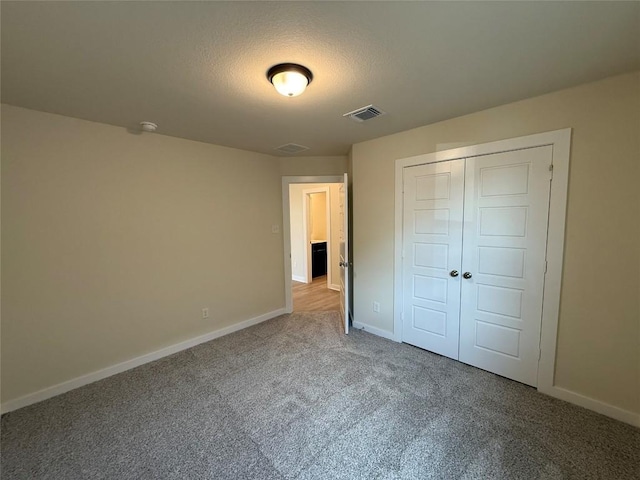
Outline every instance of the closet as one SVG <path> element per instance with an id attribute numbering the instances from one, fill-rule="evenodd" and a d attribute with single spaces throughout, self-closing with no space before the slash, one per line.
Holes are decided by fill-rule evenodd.
<path id="1" fill-rule="evenodd" d="M 403 168 L 402 191 L 402 341 L 535 387 L 540 353 L 540 337 L 546 258 L 547 232 L 553 147 L 549 145 L 413 166 Z"/>

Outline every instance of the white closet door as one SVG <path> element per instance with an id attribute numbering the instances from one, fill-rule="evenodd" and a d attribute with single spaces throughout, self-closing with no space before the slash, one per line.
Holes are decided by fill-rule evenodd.
<path id="1" fill-rule="evenodd" d="M 463 274 L 471 278 L 462 278 L 462 299 L 460 323 L 460 361 L 536 387 L 538 364 L 543 292 L 550 183 L 551 146 L 536 148 L 470 158 L 466 162 L 463 246 Z"/>
<path id="2" fill-rule="evenodd" d="M 404 168 L 403 259 L 403 341 L 454 359 L 458 358 L 460 300 L 460 276 L 451 276 L 451 271 L 460 271 L 461 265 L 464 171 L 464 159 Z"/>

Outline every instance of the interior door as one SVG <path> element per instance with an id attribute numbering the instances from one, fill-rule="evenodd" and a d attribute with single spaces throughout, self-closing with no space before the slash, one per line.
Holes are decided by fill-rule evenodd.
<path id="1" fill-rule="evenodd" d="M 344 324 L 345 334 L 349 334 L 349 292 L 350 280 L 349 243 L 348 216 L 348 176 L 345 172 L 343 182 L 340 186 L 340 196 L 339 200 L 340 218 L 340 285 L 340 310 L 342 318 Z"/>
<path id="2" fill-rule="evenodd" d="M 552 156 L 552 146 L 534 148 L 470 158 L 466 160 L 463 245 L 462 299 L 460 323 L 460 361 L 536 387 L 538 366 L 546 251 L 546 244 Z"/>
<path id="3" fill-rule="evenodd" d="M 458 359 L 462 239 L 464 170 L 464 160 L 454 160 L 412 167 L 404 169 L 403 220 L 403 324 L 402 337 L 403 341 L 454 359 Z"/>

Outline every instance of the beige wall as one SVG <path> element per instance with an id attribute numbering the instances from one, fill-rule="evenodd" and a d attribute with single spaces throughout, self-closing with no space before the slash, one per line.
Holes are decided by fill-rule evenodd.
<path id="1" fill-rule="evenodd" d="M 635 73 L 611 78 L 354 145 L 353 150 L 355 317 L 357 321 L 388 331 L 393 331 L 394 180 L 394 163 L 396 159 L 435 151 L 447 144 L 455 146 L 481 143 L 569 127 L 573 128 L 563 280 L 557 354 L 556 385 L 633 412 L 640 412 L 640 187 L 640 73 Z M 372 301 L 380 301 L 382 311 L 377 315 L 372 312 Z"/>
<path id="2" fill-rule="evenodd" d="M 312 156 L 308 157 L 282 157 L 278 158 L 281 176 L 310 176 L 333 175 L 341 175 L 346 172 L 347 164 L 347 156 Z"/>
<path id="3" fill-rule="evenodd" d="M 326 205 L 327 197 L 325 193 L 314 193 L 309 195 L 309 206 L 310 214 L 309 218 L 310 226 L 310 240 L 312 241 L 327 240 L 327 223 L 326 219 L 327 215 L 327 210 Z"/>
<path id="4" fill-rule="evenodd" d="M 330 283 L 335 288 L 339 288 L 340 283 L 339 250 L 340 217 L 339 192 L 340 184 L 290 184 L 290 213 L 291 235 L 291 253 L 292 275 L 299 278 L 304 276 L 303 261 L 303 255 L 305 255 L 305 248 L 302 228 L 303 228 L 302 212 L 303 204 L 303 191 L 316 188 L 329 188 L 330 213 L 331 231 L 331 238 L 327 239 L 331 246 L 331 260 L 331 274 Z"/>
<path id="5" fill-rule="evenodd" d="M 2 105 L 2 398 L 3 402 L 143 354 L 284 307 L 282 233 L 271 234 L 272 224 L 282 225 L 282 198 L 279 160 L 274 157 L 154 134 L 133 135 L 121 128 Z M 210 307 L 210 320 L 201 319 L 201 308 Z"/>

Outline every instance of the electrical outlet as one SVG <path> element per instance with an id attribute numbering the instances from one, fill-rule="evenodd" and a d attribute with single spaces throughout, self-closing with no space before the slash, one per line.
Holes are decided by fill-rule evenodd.
<path id="1" fill-rule="evenodd" d="M 272 227 L 272 233 L 275 234 L 276 234 L 280 232 L 280 228 L 278 224 L 273 224 Z"/>
<path id="2" fill-rule="evenodd" d="M 202 309 L 202 319 L 206 319 L 209 318 L 209 308 L 207 307 L 203 308 Z"/>
<path id="3" fill-rule="evenodd" d="M 375 313 L 379 313 L 380 311 L 380 303 L 375 301 L 373 303 L 373 310 Z"/>

